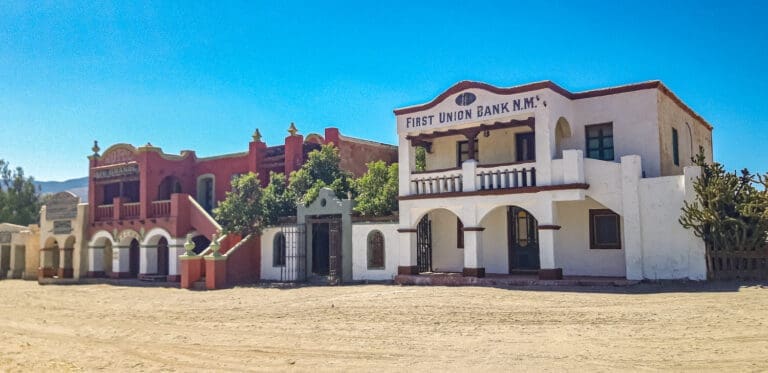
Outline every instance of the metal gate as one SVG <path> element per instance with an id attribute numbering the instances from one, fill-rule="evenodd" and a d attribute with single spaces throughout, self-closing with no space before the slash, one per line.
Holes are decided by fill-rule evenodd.
<path id="1" fill-rule="evenodd" d="M 281 226 L 281 232 L 284 238 L 284 248 L 285 262 L 281 269 L 281 281 L 288 282 L 303 282 L 307 280 L 307 260 L 305 224 L 298 224 L 292 225 Z"/>
<path id="2" fill-rule="evenodd" d="M 431 221 L 428 215 L 425 215 L 418 224 L 417 229 L 417 264 L 419 272 L 432 272 L 432 240 Z"/>
<path id="3" fill-rule="evenodd" d="M 341 230 L 341 225 L 339 220 L 333 220 L 329 222 L 329 275 L 328 279 L 330 284 L 340 284 L 342 281 L 342 253 Z"/>

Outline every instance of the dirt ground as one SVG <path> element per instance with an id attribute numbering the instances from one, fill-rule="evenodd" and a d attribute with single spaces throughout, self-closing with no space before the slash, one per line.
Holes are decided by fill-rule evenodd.
<path id="1" fill-rule="evenodd" d="M 250 287 L 198 293 L 174 288 L 107 285 L 41 286 L 34 282 L 0 280 L 0 371 L 130 370 L 135 371 L 199 370 L 336 371 L 448 370 L 452 371 L 551 370 L 674 370 L 763 371 L 768 369 L 768 287 L 757 285 L 643 284 L 628 288 L 508 289 L 472 287 L 406 287 L 387 285 L 368 285 L 333 287 L 304 287 L 288 289 Z"/>

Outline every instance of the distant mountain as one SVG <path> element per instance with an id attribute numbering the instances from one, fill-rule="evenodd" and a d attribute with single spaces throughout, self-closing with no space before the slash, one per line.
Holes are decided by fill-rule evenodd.
<path id="1" fill-rule="evenodd" d="M 81 202 L 87 202 L 88 196 L 88 176 L 85 177 L 63 181 L 35 181 L 35 184 L 41 188 L 41 194 L 53 194 L 64 191 L 69 191 L 81 198 Z"/>

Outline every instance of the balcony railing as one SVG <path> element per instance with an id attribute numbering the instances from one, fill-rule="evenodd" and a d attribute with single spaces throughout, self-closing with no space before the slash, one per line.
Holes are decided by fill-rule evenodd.
<path id="1" fill-rule="evenodd" d="M 465 161 L 460 168 L 457 168 L 411 173 L 406 191 L 401 190 L 401 197 L 410 197 L 426 195 L 443 194 L 447 196 L 457 196 L 461 193 L 467 193 L 537 187 L 544 188 L 562 185 L 581 186 L 585 185 L 584 162 L 581 150 L 563 150 L 563 159 L 552 159 L 547 162 L 528 161 L 488 165 L 480 165 L 474 160 Z M 406 186 L 401 183 L 401 188 Z"/>
<path id="2" fill-rule="evenodd" d="M 151 205 L 151 217 L 166 217 L 171 215 L 171 200 L 161 200 L 159 201 L 153 201 Z"/>
<path id="3" fill-rule="evenodd" d="M 459 192 L 463 191 L 462 171 L 459 167 L 455 169 L 419 173 L 411 175 L 411 193 L 416 195 L 442 193 Z"/>
<path id="4" fill-rule="evenodd" d="M 536 170 L 533 163 L 527 163 L 523 164 L 514 164 L 494 166 L 478 166 L 476 173 L 476 185 L 479 190 L 506 189 L 523 187 L 536 186 Z"/>
<path id="5" fill-rule="evenodd" d="M 121 205 L 120 214 L 121 218 L 138 218 L 140 215 L 140 203 L 136 202 L 132 203 L 125 203 Z"/>
<path id="6" fill-rule="evenodd" d="M 97 206 L 96 211 L 96 220 L 112 220 L 114 215 L 114 206 L 110 204 L 111 205 L 103 205 Z"/>

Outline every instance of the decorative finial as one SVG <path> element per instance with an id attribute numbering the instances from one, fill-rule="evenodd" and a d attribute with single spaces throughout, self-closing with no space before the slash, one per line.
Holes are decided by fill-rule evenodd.
<path id="1" fill-rule="evenodd" d="M 297 132 L 298 131 L 293 122 L 291 122 L 290 126 L 288 130 L 288 131 L 290 134 L 290 136 L 295 136 Z"/>
<path id="2" fill-rule="evenodd" d="M 147 147 L 152 147 L 152 144 L 150 142 L 146 142 L 148 143 L 144 146 Z"/>
<path id="3" fill-rule="evenodd" d="M 94 144 L 91 150 L 93 151 L 95 156 L 99 156 L 100 147 L 98 145 L 98 141 L 96 140 L 94 140 Z"/>
<path id="4" fill-rule="evenodd" d="M 216 257 L 222 256 L 219 252 L 220 248 L 220 245 L 218 241 L 218 234 L 213 234 L 211 238 L 211 242 L 210 246 L 211 250 L 212 251 L 211 256 Z"/>
<path id="5" fill-rule="evenodd" d="M 252 136 L 254 142 L 261 142 L 262 134 L 261 136 L 260 132 L 258 128 L 256 128 L 256 129 Z"/>
<path id="6" fill-rule="evenodd" d="M 190 233 L 191 234 L 187 234 L 187 238 L 185 244 L 184 242 L 184 247 L 186 252 L 185 256 L 195 256 L 194 250 L 195 246 L 195 244 L 192 240 L 192 234 Z"/>

